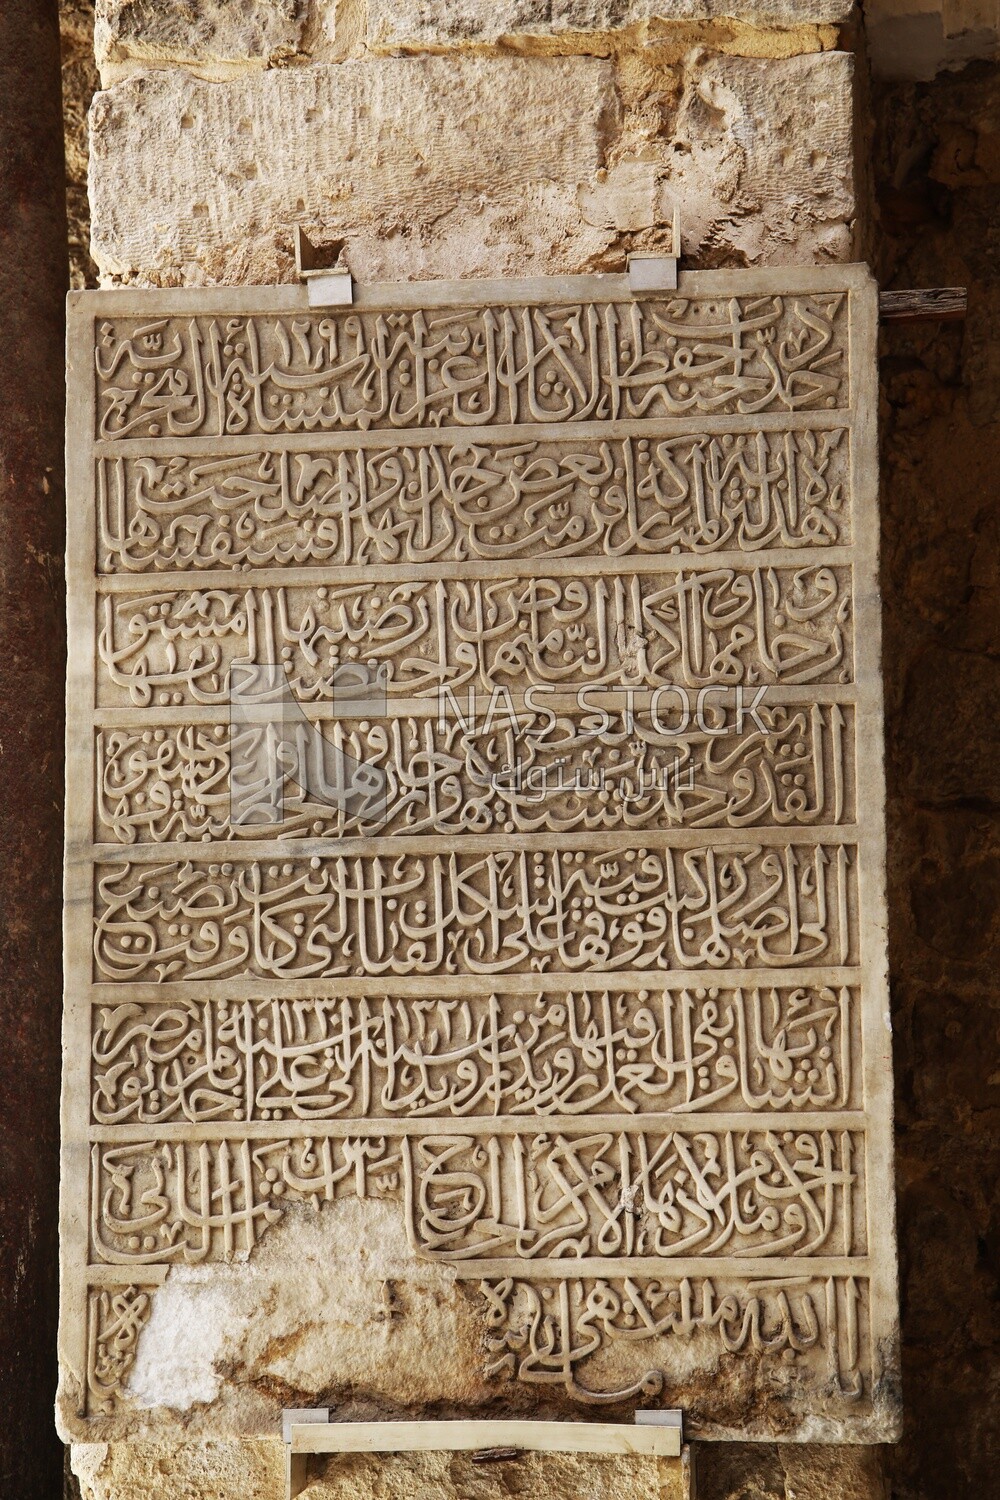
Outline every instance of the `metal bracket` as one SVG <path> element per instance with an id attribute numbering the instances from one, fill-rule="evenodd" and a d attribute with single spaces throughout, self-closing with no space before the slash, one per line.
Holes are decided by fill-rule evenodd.
<path id="1" fill-rule="evenodd" d="M 672 254 L 668 256 L 646 252 L 632 252 L 625 258 L 630 288 L 633 295 L 676 290 L 678 285 L 678 266 L 681 250 L 680 218 L 679 208 L 675 203 L 672 226 Z"/>
<path id="2" fill-rule="evenodd" d="M 681 1409 L 640 1409 L 635 1412 L 635 1424 L 639 1426 L 656 1426 L 677 1428 L 682 1434 L 683 1428 L 683 1414 Z"/>
<path id="3" fill-rule="evenodd" d="M 285 1409 L 282 1413 L 282 1436 L 285 1447 L 285 1500 L 294 1500 L 308 1484 L 308 1454 L 294 1451 L 292 1440 L 292 1428 L 329 1423 L 329 1408 Z"/>
<path id="4" fill-rule="evenodd" d="M 314 307 L 349 306 L 353 304 L 354 296 L 353 278 L 349 269 L 339 262 L 343 247 L 342 241 L 330 246 L 315 247 L 298 224 L 294 229 L 296 273 L 307 289 L 309 306 Z M 332 256 L 335 264 L 320 264 Z"/>
<path id="5" fill-rule="evenodd" d="M 634 1426 L 603 1423 L 480 1419 L 447 1421 L 329 1422 L 329 1409 L 286 1410 L 281 1417 L 286 1459 L 286 1500 L 295 1500 L 308 1485 L 310 1454 L 433 1452 L 465 1452 L 477 1463 L 514 1461 L 526 1452 L 597 1454 L 643 1454 L 679 1463 L 686 1500 L 693 1500 L 690 1490 L 690 1456 L 682 1442 L 682 1418 L 680 1410 L 637 1411 Z"/>

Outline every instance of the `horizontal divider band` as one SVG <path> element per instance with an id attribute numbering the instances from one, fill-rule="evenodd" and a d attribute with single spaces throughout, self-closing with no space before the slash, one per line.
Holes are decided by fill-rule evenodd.
<path id="1" fill-rule="evenodd" d="M 862 1111 L 773 1111 L 720 1113 L 708 1111 L 578 1115 L 495 1115 L 378 1117 L 319 1119 L 246 1120 L 193 1123 L 186 1121 L 91 1125 L 88 1136 L 94 1144 L 123 1145 L 154 1140 L 159 1144 L 175 1140 L 196 1147 L 201 1142 L 247 1139 L 264 1142 L 297 1139 L 341 1139 L 354 1136 L 384 1136 L 393 1138 L 442 1135 L 503 1136 L 567 1134 L 670 1132 L 828 1130 L 864 1133 L 868 1119 Z"/>
<path id="2" fill-rule="evenodd" d="M 770 432 L 851 429 L 857 417 L 849 407 L 811 411 L 670 417 L 440 426 L 433 428 L 372 428 L 362 431 L 276 433 L 247 435 L 200 434 L 174 437 L 135 436 L 115 439 L 95 437 L 91 446 L 95 457 L 223 456 L 253 456 L 266 451 L 338 452 L 348 450 L 382 450 L 402 447 L 457 446 L 467 444 L 504 446 L 534 441 L 594 442 L 632 438 L 654 440 L 658 438 L 752 434 Z"/>

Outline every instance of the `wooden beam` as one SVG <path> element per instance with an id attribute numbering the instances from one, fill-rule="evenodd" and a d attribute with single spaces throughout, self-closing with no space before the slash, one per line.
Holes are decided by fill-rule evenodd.
<path id="1" fill-rule="evenodd" d="M 879 298 L 880 320 L 884 323 L 907 323 L 961 321 L 965 319 L 967 312 L 967 289 L 962 287 L 881 291 Z"/>

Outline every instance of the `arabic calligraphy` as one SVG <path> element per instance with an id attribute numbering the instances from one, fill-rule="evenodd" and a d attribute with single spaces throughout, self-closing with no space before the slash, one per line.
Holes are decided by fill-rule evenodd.
<path id="1" fill-rule="evenodd" d="M 407 1220 L 412 1242 L 422 1254 L 452 1260 L 512 1256 L 522 1259 L 599 1256 L 664 1258 L 679 1255 L 851 1254 L 857 1243 L 854 1160 L 859 1148 L 848 1132 L 708 1132 L 703 1125 L 700 1132 L 617 1132 L 516 1134 L 508 1140 L 478 1136 L 403 1138 Z"/>
<path id="2" fill-rule="evenodd" d="M 86 1415 L 107 1415 L 111 1413 L 126 1384 L 136 1357 L 139 1336 L 152 1311 L 151 1289 L 127 1286 L 93 1289 L 88 1296 L 87 1378 Z"/>
<path id="3" fill-rule="evenodd" d="M 844 429 L 788 429 L 711 435 L 570 442 L 467 442 L 298 452 L 268 449 L 233 456 L 171 455 L 97 459 L 98 569 L 103 573 L 336 564 L 383 564 L 573 556 L 625 557 L 646 554 L 837 546 L 849 543 L 848 440 Z"/>
<path id="4" fill-rule="evenodd" d="M 682 734 L 668 721 L 610 710 L 591 719 L 530 712 L 467 727 L 463 722 L 414 717 L 295 725 L 292 749 L 286 729 L 218 724 L 100 730 L 95 740 L 98 842 L 127 844 L 236 839 L 434 834 L 501 831 L 511 833 L 723 827 L 836 825 L 853 821 L 853 707 L 811 705 L 757 708 L 757 726 L 739 730 L 725 719 L 705 730 Z M 234 761 L 260 768 L 253 788 L 241 783 L 240 818 L 232 815 Z M 279 826 L 252 818 L 253 799 L 268 807 L 279 801 L 284 814 Z"/>
<path id="5" fill-rule="evenodd" d="M 313 857 L 271 864 L 248 860 L 97 867 L 94 946 L 95 978 L 117 981 L 207 979 L 246 974 L 277 979 L 352 975 L 490 974 L 736 966 L 774 968 L 854 961 L 856 853 L 841 843 L 778 847 L 762 845 L 624 849 L 605 854 L 581 851 Z"/>
<path id="6" fill-rule="evenodd" d="M 720 568 L 660 575 L 472 580 L 300 587 L 171 590 L 137 595 L 110 595 L 101 601 L 99 703 L 142 706 L 228 703 L 233 661 L 283 665 L 291 692 L 303 703 L 330 701 L 334 671 L 351 661 L 384 671 L 389 696 L 426 697 L 472 685 L 478 690 L 594 685 L 644 688 L 772 683 L 782 685 L 849 681 L 853 672 L 849 569 L 827 567 Z"/>
<path id="7" fill-rule="evenodd" d="M 866 1281 L 853 1276 L 819 1279 L 803 1276 L 792 1278 L 721 1279 L 717 1277 L 568 1279 L 552 1282 L 507 1279 L 480 1283 L 488 1320 L 489 1375 L 545 1386 L 560 1385 L 578 1401 L 606 1404 L 658 1395 L 665 1385 L 662 1370 L 639 1367 L 634 1381 L 611 1389 L 596 1389 L 583 1383 L 580 1367 L 609 1344 L 627 1346 L 665 1338 L 691 1341 L 709 1336 L 727 1352 L 785 1356 L 775 1368 L 777 1381 L 785 1359 L 793 1366 L 813 1349 L 822 1354 L 827 1395 L 856 1402 L 865 1387 L 861 1368 L 864 1319 L 868 1298 Z"/>
<path id="8" fill-rule="evenodd" d="M 598 1256 L 620 1261 L 690 1255 L 851 1255 L 861 1249 L 863 1185 L 854 1167 L 862 1152 L 849 1131 L 634 1131 L 563 1131 L 539 1134 L 531 1124 L 513 1135 L 404 1135 L 397 1141 L 371 1135 L 333 1137 L 326 1133 L 293 1140 L 162 1141 L 93 1148 L 92 1233 L 96 1257 L 115 1264 L 188 1263 L 246 1255 L 292 1202 L 319 1207 L 344 1194 L 402 1197 L 410 1244 L 422 1258 L 468 1262 L 513 1256 L 524 1261 Z"/>
<path id="9" fill-rule="evenodd" d="M 459 307 L 432 311 L 369 313 L 359 310 L 287 317 L 170 318 L 102 320 L 96 329 L 97 436 L 103 439 L 323 432 L 668 418 L 711 414 L 818 411 L 847 406 L 849 398 L 845 353 L 846 297 L 834 293 L 792 297 L 694 299 L 552 306 Z"/>
<path id="10" fill-rule="evenodd" d="M 675 1112 L 841 1110 L 861 1103 L 855 1062 L 859 1047 L 858 995 L 847 987 L 692 987 L 632 991 L 589 989 L 482 997 L 471 988 L 460 998 L 400 996 L 279 999 L 124 1001 L 94 1008 L 92 1118 L 100 1125 L 257 1121 L 572 1116 Z"/>
<path id="11" fill-rule="evenodd" d="M 310 311 L 301 289 L 124 294 L 74 306 L 76 410 L 88 412 L 75 469 L 81 524 L 70 529 L 75 791 L 69 800 L 70 1151 L 80 1209 L 65 1239 L 73 1371 L 86 1367 L 86 1441 L 114 1441 L 156 1286 L 190 1267 L 206 1281 L 288 1239 L 295 1224 L 370 1199 L 395 1220 L 415 1275 L 440 1275 L 480 1320 L 484 1379 L 519 1383 L 514 1406 L 639 1403 L 691 1386 L 697 1420 L 730 1438 L 752 1408 L 761 1437 L 823 1421 L 861 1441 L 883 1441 L 885 1316 L 884 1085 L 869 1039 L 881 1028 L 879 801 L 876 590 L 871 405 L 858 274 L 790 273 L 788 295 L 770 275 L 690 277 L 679 294 L 625 297 L 618 279 L 496 287 L 361 289 L 353 307 Z M 412 1307 L 404 1262 L 373 1296 L 372 1327 L 409 1336 Z"/>

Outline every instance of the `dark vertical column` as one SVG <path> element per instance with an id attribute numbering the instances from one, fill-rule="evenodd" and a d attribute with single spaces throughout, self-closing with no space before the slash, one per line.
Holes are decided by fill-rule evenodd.
<path id="1" fill-rule="evenodd" d="M 56 1376 L 58 1132 L 60 1064 L 64 625 L 63 360 L 67 249 L 57 0 L 0 0 L 0 1405 L 0 1495 L 15 1500 L 56 1500 L 62 1491 L 62 1450 L 55 1433 L 53 1411 Z"/>

